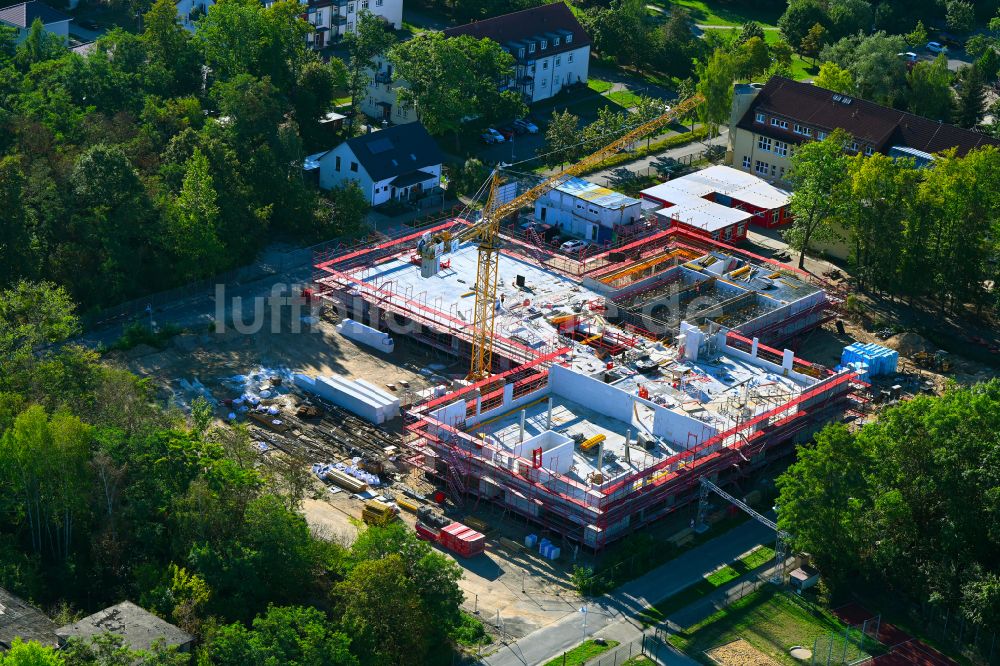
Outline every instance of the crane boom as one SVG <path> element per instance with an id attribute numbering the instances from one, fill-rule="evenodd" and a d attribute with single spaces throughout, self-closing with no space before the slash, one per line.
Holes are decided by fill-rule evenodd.
<path id="1" fill-rule="evenodd" d="M 497 204 L 496 199 L 500 181 L 499 170 L 494 171 L 483 217 L 480 221 L 459 231 L 454 237 L 460 241 L 476 240 L 478 244 L 478 256 L 472 341 L 472 356 L 469 378 L 475 380 L 485 379 L 491 373 L 496 309 L 496 294 L 500 248 L 499 243 L 500 223 L 506 218 L 568 180 L 653 132 L 658 130 L 695 109 L 705 100 L 700 93 L 681 102 L 658 117 L 635 128 L 619 138 L 510 200 Z"/>

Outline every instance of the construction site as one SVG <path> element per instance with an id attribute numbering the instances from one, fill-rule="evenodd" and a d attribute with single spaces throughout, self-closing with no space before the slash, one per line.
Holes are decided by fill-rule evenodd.
<path id="1" fill-rule="evenodd" d="M 376 347 L 404 335 L 456 358 L 470 359 L 468 377 L 439 385 L 404 409 L 403 463 L 439 486 L 457 502 L 491 502 L 560 536 L 565 544 L 597 551 L 696 498 L 702 477 L 721 484 L 764 465 L 824 423 L 863 407 L 865 382 L 854 368 L 831 370 L 796 357 L 792 350 L 773 346 L 802 335 L 831 318 L 838 304 L 813 277 L 678 227 L 663 228 L 650 221 L 643 232 L 599 251 L 573 256 L 518 233 L 524 212 L 539 196 L 575 174 L 573 167 L 535 186 L 495 174 L 482 213 L 458 217 L 412 233 L 317 255 L 311 296 L 327 303 Z"/>

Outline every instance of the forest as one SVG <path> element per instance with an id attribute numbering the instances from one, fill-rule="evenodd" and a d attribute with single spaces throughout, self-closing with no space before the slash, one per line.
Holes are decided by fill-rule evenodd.
<path id="1" fill-rule="evenodd" d="M 461 613 L 460 568 L 401 525 L 367 528 L 351 546 L 313 536 L 300 510 L 310 484 L 305 462 L 289 459 L 264 463 L 243 427 L 210 426 L 210 419 L 196 418 L 194 427 L 180 414 L 155 403 L 148 381 L 100 362 L 93 352 L 65 341 L 80 330 L 70 295 L 50 283 L 22 282 L 0 294 L 0 587 L 46 608 L 65 623 L 128 598 L 198 637 L 197 662 L 238 666 L 249 664 L 381 665 L 449 663 L 455 638 L 475 629 Z M 100 650 L 81 644 L 46 661 L 0 659 L 5 666 L 43 663 L 108 666 L 121 663 L 184 664 L 189 656 L 169 652 L 129 656 L 127 648 L 112 644 Z M 32 653 L 42 650 L 36 645 L 21 648 Z"/>
<path id="2" fill-rule="evenodd" d="M 178 25 L 173 2 L 158 0 L 145 15 L 140 35 L 116 28 L 101 37 L 90 55 L 78 56 L 37 23 L 17 46 L 11 29 L 0 30 L 0 256 L 0 287 L 13 286 L 19 279 L 46 280 L 64 286 L 85 310 L 188 282 L 248 262 L 273 237 L 328 239 L 354 230 L 361 222 L 367 207 L 355 187 L 322 197 L 302 180 L 300 164 L 308 148 L 334 146 L 317 122 L 332 106 L 334 90 L 346 87 L 346 69 L 339 59 L 325 63 L 306 46 L 298 3 L 278 2 L 267 8 L 255 0 L 233 0 L 214 8 L 193 35 Z"/>

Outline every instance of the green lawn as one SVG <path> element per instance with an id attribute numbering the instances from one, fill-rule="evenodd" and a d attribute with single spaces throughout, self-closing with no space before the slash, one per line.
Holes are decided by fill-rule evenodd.
<path id="1" fill-rule="evenodd" d="M 705 651 L 741 638 L 779 662 L 791 665 L 798 663 L 787 653 L 791 647 L 797 645 L 811 647 L 815 639 L 844 629 L 842 623 L 828 611 L 798 596 L 780 591 L 772 586 L 768 586 L 713 614 L 702 622 L 670 637 L 670 642 L 690 656 L 704 663 L 711 663 L 705 655 Z"/>
<path id="2" fill-rule="evenodd" d="M 644 610 L 638 617 L 647 625 L 659 623 L 675 612 L 682 609 L 730 582 L 766 564 L 774 558 L 774 550 L 767 546 L 760 546 L 739 559 L 708 574 L 699 582 Z"/>
<path id="3" fill-rule="evenodd" d="M 598 93 L 603 94 L 612 88 L 613 83 L 597 78 L 589 78 L 587 84 L 588 87 Z"/>
<path id="4" fill-rule="evenodd" d="M 754 20 L 766 27 L 774 27 L 781 14 L 781 11 L 764 11 L 746 8 L 731 7 L 718 0 L 653 0 L 652 4 L 668 9 L 670 5 L 677 5 L 685 7 L 692 15 L 697 24 L 715 25 L 738 26 L 748 21 Z"/>
<path id="5" fill-rule="evenodd" d="M 545 663 L 545 666 L 576 666 L 585 662 L 610 650 L 619 644 L 617 641 L 611 640 L 606 641 L 604 645 L 600 645 L 593 640 L 587 640 L 564 654 L 557 657 Z"/>

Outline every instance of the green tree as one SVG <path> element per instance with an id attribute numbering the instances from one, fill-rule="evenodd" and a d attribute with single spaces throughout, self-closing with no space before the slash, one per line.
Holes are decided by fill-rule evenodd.
<path id="1" fill-rule="evenodd" d="M 305 666 L 357 666 L 358 660 L 349 650 L 350 639 L 343 633 L 336 631 L 333 626 L 318 609 L 305 607 L 273 607 L 268 607 L 267 614 L 256 616 L 250 629 L 239 623 L 221 626 L 212 634 L 208 648 L 211 663 L 221 666 L 242 666 L 246 664 L 285 664 Z"/>
<path id="2" fill-rule="evenodd" d="M 175 262 L 175 269 L 186 281 L 212 272 L 219 264 L 223 249 L 218 233 L 220 213 L 217 197 L 207 158 L 196 148 L 187 164 L 186 172 L 181 189 L 172 206 L 171 222 L 168 233 Z"/>
<path id="3" fill-rule="evenodd" d="M 25 177 L 18 157 L 13 155 L 0 158 L 0 288 L 11 284 L 19 278 L 31 276 L 34 272 L 34 259 L 31 247 L 31 238 L 24 202 Z"/>
<path id="4" fill-rule="evenodd" d="M 771 55 L 767 45 L 764 40 L 758 37 L 753 37 L 739 47 L 734 55 L 734 67 L 739 78 L 751 79 L 767 70 L 771 63 Z"/>
<path id="5" fill-rule="evenodd" d="M 6 653 L 0 654 L 0 666 L 63 666 L 64 662 L 55 648 L 42 645 L 36 641 L 24 642 L 19 637 L 15 637 L 10 649 Z"/>
<path id="6" fill-rule="evenodd" d="M 565 109 L 561 112 L 554 110 L 545 133 L 545 146 L 542 150 L 546 153 L 546 162 L 551 165 L 562 165 L 574 159 L 579 151 L 579 145 L 582 137 L 579 126 L 580 118 Z"/>
<path id="7" fill-rule="evenodd" d="M 828 7 L 828 13 L 831 24 L 831 32 L 833 39 L 837 39 L 860 32 L 871 32 L 874 18 L 871 4 L 866 0 L 830 0 Z"/>
<path id="8" fill-rule="evenodd" d="M 965 33 L 971 30 L 975 19 L 975 9 L 972 3 L 965 0 L 948 0 L 946 7 L 946 21 L 949 29 L 961 33 Z"/>
<path id="9" fill-rule="evenodd" d="M 81 331 L 75 305 L 64 288 L 51 283 L 20 281 L 10 289 L 0 292 L 0 370 L 0 388 L 4 387 L 4 378 L 10 379 L 11 366 L 4 367 L 4 363 L 29 357 L 38 345 L 62 342 Z"/>
<path id="10" fill-rule="evenodd" d="M 841 130 L 837 130 L 821 141 L 809 142 L 799 147 L 791 160 L 790 180 L 794 188 L 790 203 L 790 210 L 793 216 L 792 227 L 784 233 L 790 247 L 800 252 L 798 265 L 800 269 L 804 268 L 805 253 L 810 249 L 811 241 L 829 236 L 829 223 L 838 211 L 841 204 L 841 194 L 846 178 L 846 159 L 844 151 L 850 137 Z"/>
<path id="11" fill-rule="evenodd" d="M 816 59 L 826 42 L 826 36 L 827 32 L 821 23 L 816 23 L 808 32 L 801 42 L 800 51 L 803 56 L 811 58 L 815 66 Z"/>
<path id="12" fill-rule="evenodd" d="M 190 33 L 179 24 L 176 4 L 170 0 L 156 0 L 143 18 L 143 27 L 142 40 L 149 56 L 148 67 L 151 73 L 162 74 L 164 82 L 162 93 L 169 95 L 182 95 L 196 92 L 201 82 L 200 59 Z"/>
<path id="13" fill-rule="evenodd" d="M 755 21 L 750 21 L 742 24 L 740 32 L 736 39 L 735 45 L 741 45 L 756 37 L 762 40 L 767 39 L 764 31 L 760 24 Z"/>
<path id="14" fill-rule="evenodd" d="M 831 62 L 825 62 L 820 67 L 818 75 L 814 82 L 816 86 L 837 92 L 848 94 L 854 94 L 854 84 L 853 77 L 850 71 L 844 69 L 835 63 Z"/>
<path id="15" fill-rule="evenodd" d="M 791 0 L 786 10 L 779 20 L 778 25 L 784 38 L 789 44 L 796 45 L 801 44 L 811 28 L 818 23 L 825 25 L 830 21 L 822 4 L 816 0 Z"/>
<path id="16" fill-rule="evenodd" d="M 733 86 L 735 75 L 735 68 L 732 57 L 721 50 L 717 50 L 704 65 L 699 65 L 697 91 L 703 95 L 705 100 L 698 108 L 699 119 L 710 128 L 709 134 L 715 134 L 719 125 L 727 121 L 731 113 Z"/>
<path id="17" fill-rule="evenodd" d="M 323 193 L 316 208 L 316 214 L 318 229 L 322 231 L 321 236 L 326 238 L 352 234 L 358 232 L 366 221 L 370 205 L 368 198 L 357 183 L 350 182 L 344 185 L 333 188 Z"/>
<path id="18" fill-rule="evenodd" d="M 31 65 L 58 58 L 65 52 L 65 44 L 62 38 L 45 30 L 42 20 L 36 17 L 29 27 L 24 39 L 17 47 L 15 58 L 18 65 L 23 69 L 27 70 Z"/>
<path id="19" fill-rule="evenodd" d="M 350 120 L 352 126 L 360 104 L 360 100 L 365 97 L 375 57 L 387 55 L 397 40 L 382 18 L 364 10 L 358 15 L 355 32 L 348 33 L 344 40 L 349 56 L 349 61 L 347 87 L 351 97 L 351 107 L 354 112 Z"/>
<path id="20" fill-rule="evenodd" d="M 891 106 L 905 94 L 906 64 L 897 54 L 907 48 L 902 37 L 881 32 L 870 35 L 858 35 L 846 37 L 822 50 L 820 60 L 830 61 L 851 72 L 858 95 L 884 105 Z"/>
<path id="21" fill-rule="evenodd" d="M 823 574 L 838 582 L 845 580 L 857 565 L 855 554 L 860 546 L 854 525 L 858 520 L 865 488 L 866 453 L 851 433 L 842 424 L 828 425 L 817 434 L 813 446 L 798 446 L 796 460 L 776 481 L 779 492 L 777 503 L 779 527 L 790 532 L 795 550 L 811 553 Z"/>
<path id="22" fill-rule="evenodd" d="M 907 76 L 908 84 L 909 109 L 912 113 L 945 122 L 949 122 L 954 106 L 954 96 L 951 89 L 952 75 L 945 55 L 941 54 L 932 62 L 918 62 Z"/>
<path id="23" fill-rule="evenodd" d="M 459 169 L 455 169 L 449 182 L 449 188 L 455 196 L 474 196 L 483 186 L 490 174 L 484 164 L 477 158 L 468 158 Z"/>
<path id="24" fill-rule="evenodd" d="M 913 30 L 905 36 L 906 43 L 912 46 L 921 46 L 928 40 L 928 32 L 921 19 L 916 24 Z"/>
<path id="25" fill-rule="evenodd" d="M 962 85 L 958 94 L 955 115 L 956 122 L 960 127 L 975 128 L 982 120 L 985 110 L 986 89 L 982 74 L 974 64 L 973 66 L 965 68 L 958 73 Z"/>
<path id="26" fill-rule="evenodd" d="M 483 122 L 523 115 L 525 107 L 519 94 L 511 90 L 500 91 L 497 84 L 511 79 L 514 75 L 514 59 L 495 42 L 489 39 L 477 40 L 467 36 L 448 38 L 439 33 L 425 33 L 393 47 L 389 56 L 396 69 L 396 75 L 408 84 L 397 89 L 397 96 L 401 103 L 413 105 L 421 121 L 431 134 L 455 133 L 457 143 L 459 130 L 465 118 L 478 118 Z"/>

